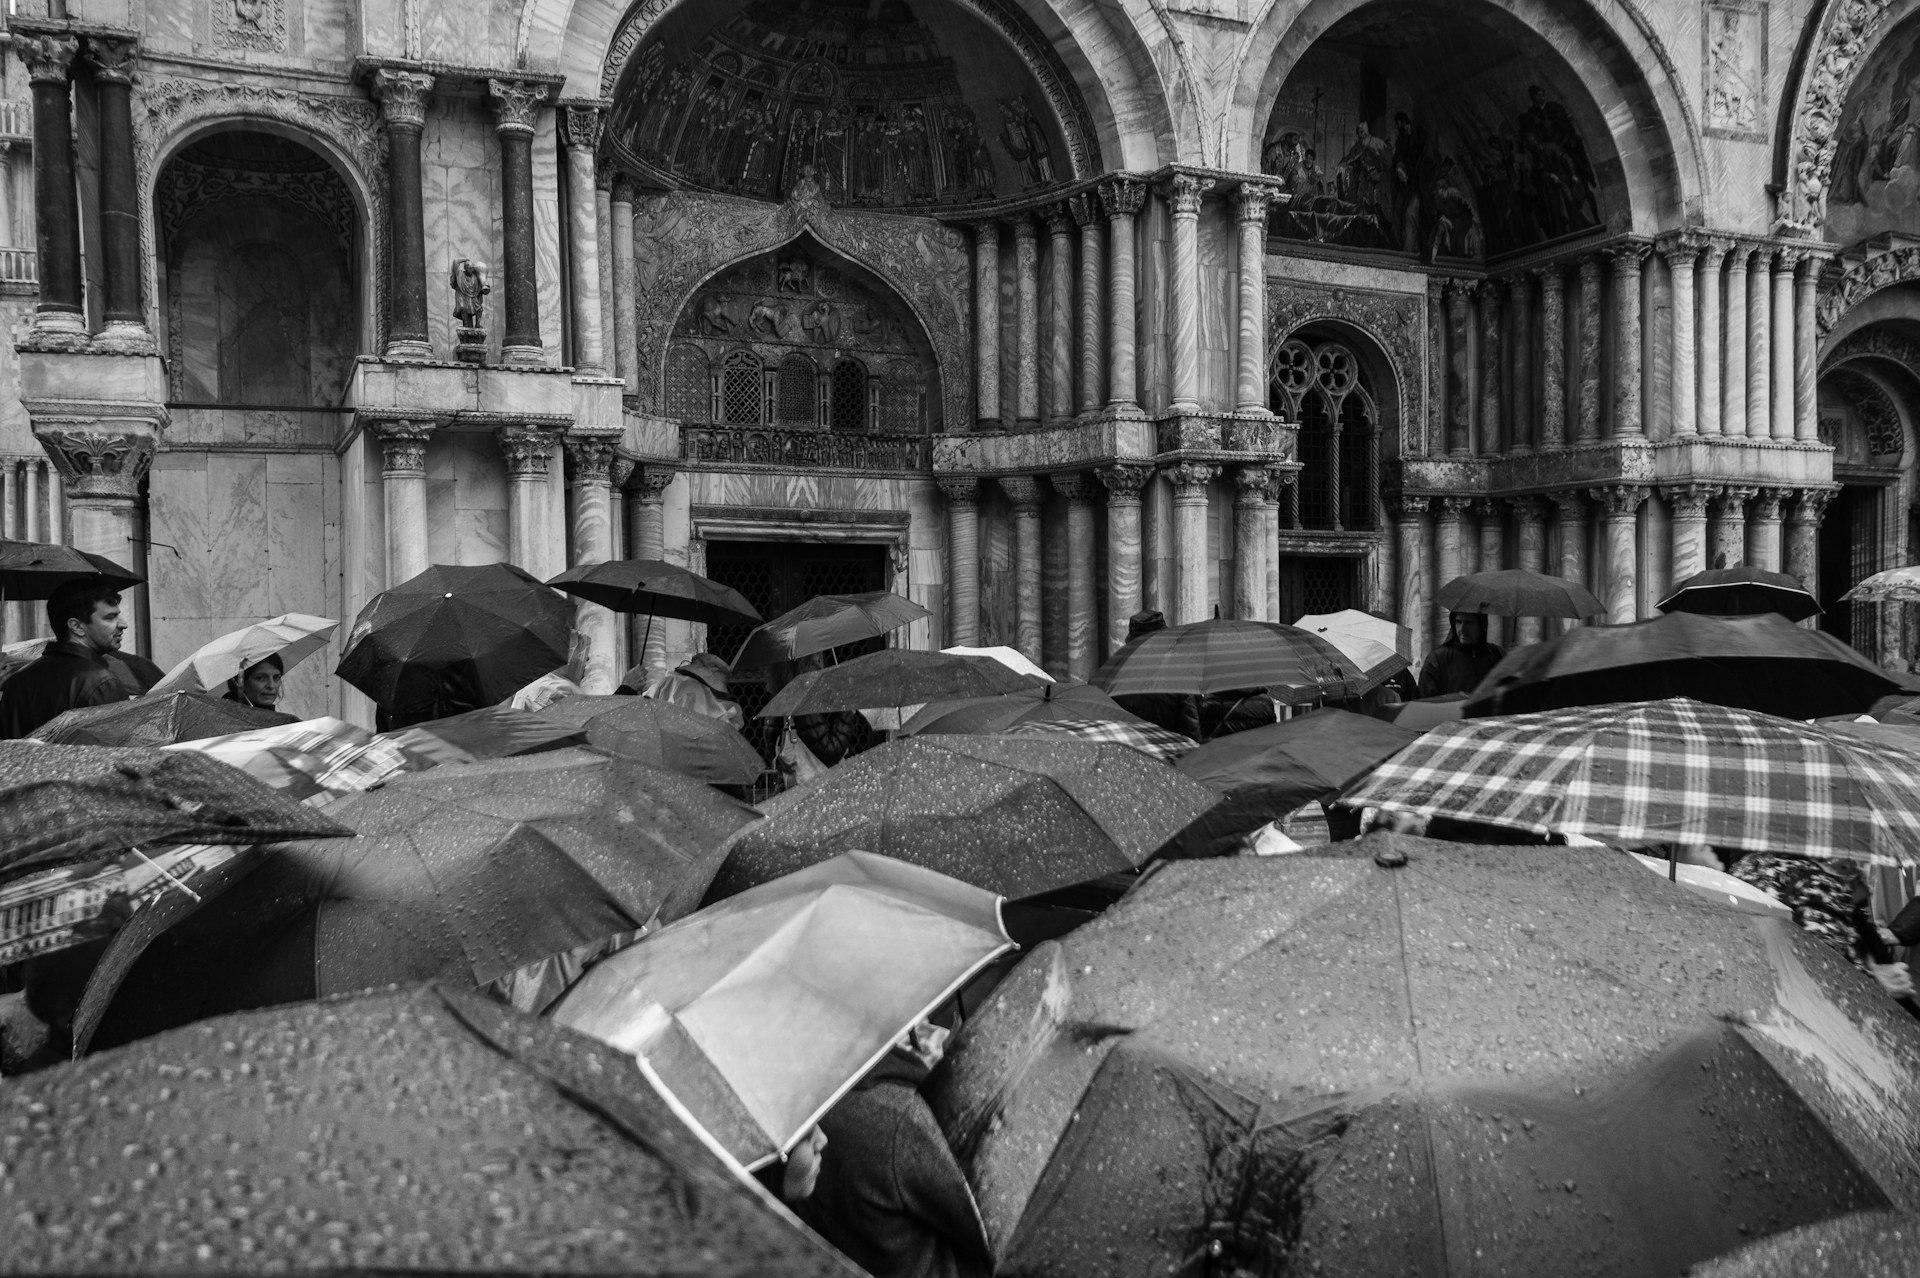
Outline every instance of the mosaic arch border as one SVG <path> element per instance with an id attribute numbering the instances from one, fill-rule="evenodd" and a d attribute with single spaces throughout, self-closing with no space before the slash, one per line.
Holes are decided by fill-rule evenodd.
<path id="1" fill-rule="evenodd" d="M 1427 297 L 1418 293 L 1308 284 L 1268 279 L 1266 374 L 1270 382 L 1280 348 L 1299 328 L 1321 321 L 1344 325 L 1374 344 L 1393 379 L 1400 457 L 1422 455 L 1427 404 Z"/>
<path id="2" fill-rule="evenodd" d="M 932 350 L 940 374 L 943 429 L 947 432 L 972 428 L 971 261 L 965 237 L 958 229 L 927 219 L 833 210 L 816 194 L 780 205 L 696 192 L 671 191 L 635 201 L 636 259 L 657 269 L 636 271 L 636 337 L 649 371 L 639 385 L 640 411 L 657 414 L 663 398 L 668 350 L 673 326 L 701 287 L 720 272 L 740 262 L 775 251 L 809 233 L 825 248 L 878 278 L 907 304 Z"/>
<path id="3" fill-rule="evenodd" d="M 1841 112 L 1854 83 L 1886 36 L 1920 8 L 1916 0 L 1828 0 L 1820 17 L 1818 30 L 1808 47 L 1799 80 L 1788 100 L 1793 104 L 1774 179 L 1783 184 L 1777 198 L 1776 229 L 1812 235 L 1824 224 Z"/>
<path id="4" fill-rule="evenodd" d="M 335 165 L 355 199 L 362 222 L 364 262 L 358 263 L 365 355 L 384 351 L 389 273 L 387 269 L 389 238 L 386 145 L 377 105 L 363 98 L 299 93 L 265 86 L 167 77 L 142 86 L 136 101 L 134 138 L 146 312 L 151 327 L 158 326 L 158 256 L 153 192 L 159 171 L 175 152 L 204 134 L 227 128 L 263 123 L 316 151 Z"/>

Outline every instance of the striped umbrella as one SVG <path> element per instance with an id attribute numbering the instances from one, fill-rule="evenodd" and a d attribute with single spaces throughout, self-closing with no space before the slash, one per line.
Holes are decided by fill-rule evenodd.
<path id="1" fill-rule="evenodd" d="M 1851 859 L 1896 866 L 1920 864 L 1920 747 L 1766 715 L 1677 698 L 1457 721 L 1435 728 L 1344 792 L 1342 803 L 1428 817 L 1444 817 L 1542 834 L 1575 834 L 1630 846 L 1673 843 Z"/>
<path id="2" fill-rule="evenodd" d="M 1153 631 L 1123 646 L 1095 673 L 1090 682 L 1111 696 L 1163 693 L 1204 694 L 1251 688 L 1266 688 L 1278 703 L 1297 704 L 1359 696 L 1364 690 L 1363 673 L 1355 662 L 1323 637 L 1290 625 L 1245 620 L 1212 620 Z"/>
<path id="3" fill-rule="evenodd" d="M 1005 730 L 1005 735 L 1025 737 L 1069 737 L 1097 743 L 1123 745 L 1167 763 L 1173 763 L 1184 754 L 1196 748 L 1197 742 L 1184 735 L 1141 720 L 1128 722 L 1080 718 L 1058 718 L 1019 723 Z"/>

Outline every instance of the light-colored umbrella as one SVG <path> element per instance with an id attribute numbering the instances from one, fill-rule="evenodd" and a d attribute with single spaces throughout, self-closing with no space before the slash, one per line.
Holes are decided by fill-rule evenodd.
<path id="1" fill-rule="evenodd" d="M 151 696 L 177 692 L 220 692 L 228 681 L 257 662 L 277 654 L 287 670 L 328 643 L 338 626 L 337 620 L 303 614 L 289 613 L 230 632 L 205 644 L 174 667 L 150 692 Z"/>
<path id="2" fill-rule="evenodd" d="M 984 657 L 997 661 L 1018 673 L 1029 675 L 1052 682 L 1052 676 L 1015 649 L 1007 646 L 972 647 L 961 645 L 940 650 L 946 655 Z M 862 713 L 876 729 L 897 731 L 926 708 L 928 702 L 896 708 L 886 707 L 863 709 Z"/>
<path id="3" fill-rule="evenodd" d="M 1843 596 L 1843 600 L 1852 602 L 1905 603 L 1920 602 L 1920 565 L 1909 565 L 1873 574 L 1856 585 Z"/>
<path id="4" fill-rule="evenodd" d="M 553 1010 L 552 1019 L 639 1057 L 709 1134 L 745 1166 L 756 1167 L 787 1151 L 914 1024 L 950 997 L 987 964 L 1014 946 L 1001 923 L 998 896 L 931 870 L 872 854 L 852 851 L 740 894 L 672 924 L 591 968 Z"/>
<path id="5" fill-rule="evenodd" d="M 1334 613 L 1302 616 L 1293 625 L 1318 635 L 1345 654 L 1363 670 L 1366 686 L 1370 689 L 1411 665 L 1411 627 L 1355 609 L 1347 609 Z"/>

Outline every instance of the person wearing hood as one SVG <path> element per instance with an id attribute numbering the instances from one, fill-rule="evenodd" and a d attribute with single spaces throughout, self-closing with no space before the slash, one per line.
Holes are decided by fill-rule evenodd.
<path id="1" fill-rule="evenodd" d="M 616 692 L 658 699 L 723 721 L 738 730 L 744 730 L 745 720 L 741 707 L 730 697 L 729 668 L 724 659 L 710 652 L 701 652 L 693 655 L 671 672 L 649 671 L 639 665 L 626 672 Z"/>
<path id="2" fill-rule="evenodd" d="M 819 1122 L 827 1140 L 813 1194 L 794 1208 L 801 1219 L 873 1278 L 987 1278 L 995 1267 L 982 1218 L 967 1182 L 919 1088 L 943 1053 L 946 1031 L 922 1021 Z"/>
<path id="3" fill-rule="evenodd" d="M 1448 639 L 1431 653 L 1422 667 L 1418 682 L 1419 695 L 1424 698 L 1471 692 L 1498 663 L 1503 655 L 1501 648 L 1486 641 L 1486 620 L 1480 613 L 1455 612 L 1450 614 L 1450 631 Z"/>

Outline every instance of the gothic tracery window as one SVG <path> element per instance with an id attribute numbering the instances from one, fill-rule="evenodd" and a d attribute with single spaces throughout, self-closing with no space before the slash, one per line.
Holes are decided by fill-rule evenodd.
<path id="1" fill-rule="evenodd" d="M 1273 362 L 1272 381 L 1275 409 L 1299 424 L 1298 457 L 1302 467 L 1292 495 L 1293 508 L 1282 512 L 1283 526 L 1316 531 L 1360 531 L 1374 529 L 1378 470 L 1379 413 L 1359 360 L 1350 348 L 1338 342 L 1311 343 L 1295 338 L 1283 343 Z"/>

